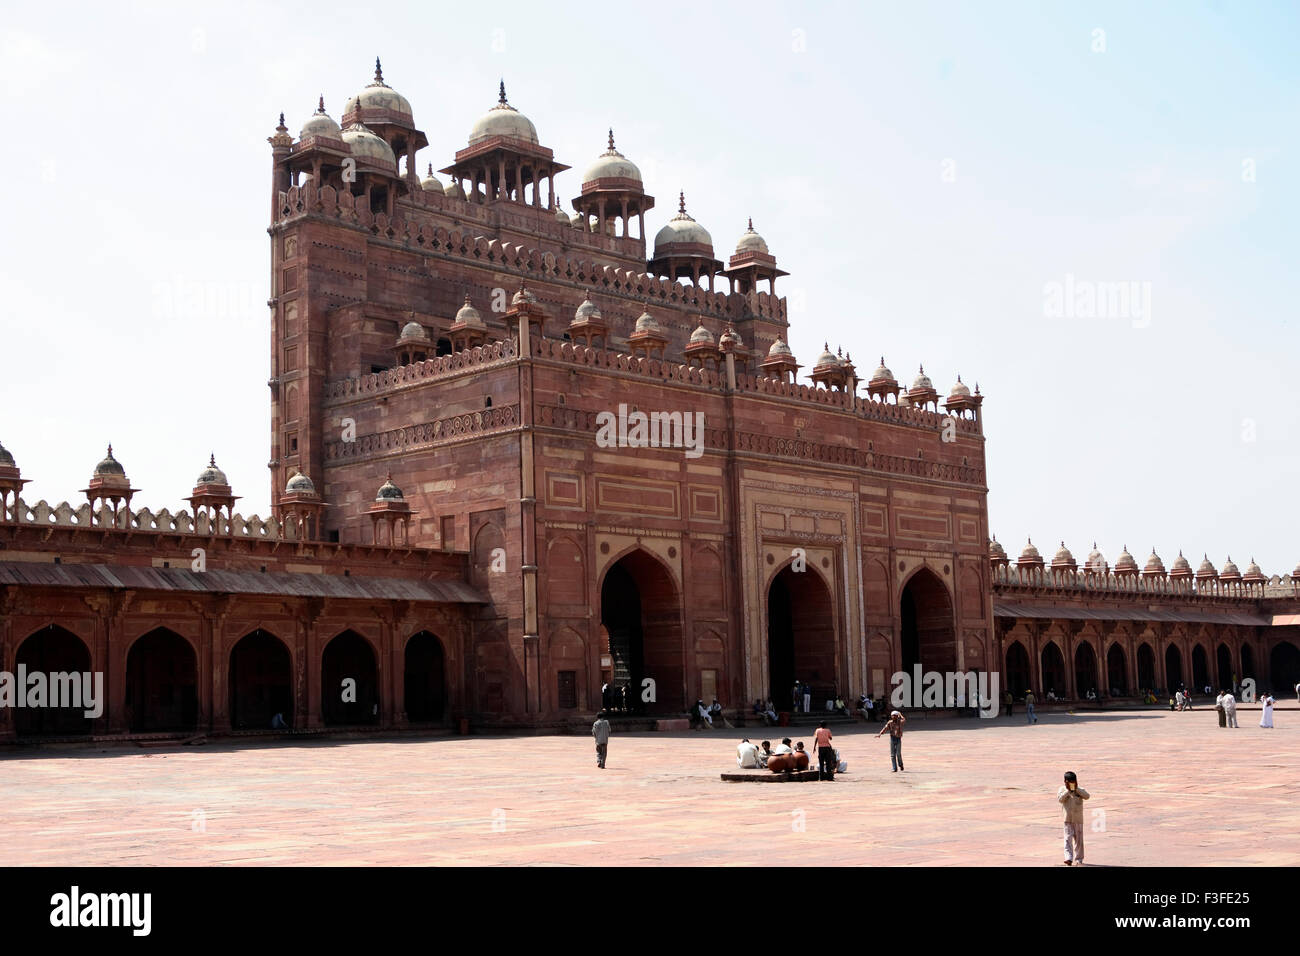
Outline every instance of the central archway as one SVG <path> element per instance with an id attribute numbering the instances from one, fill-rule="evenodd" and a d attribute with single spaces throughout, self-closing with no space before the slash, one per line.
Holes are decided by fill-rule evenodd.
<path id="1" fill-rule="evenodd" d="M 1231 653 L 1227 645 L 1221 643 L 1218 647 L 1216 656 L 1217 660 L 1217 682 L 1214 687 L 1219 690 L 1231 687 L 1233 674 Z"/>
<path id="2" fill-rule="evenodd" d="M 334 637 L 325 648 L 322 657 L 322 719 L 326 725 L 356 725 L 373 724 L 379 721 L 378 706 L 379 702 L 377 665 L 374 653 L 369 643 L 355 631 L 347 630 Z"/>
<path id="3" fill-rule="evenodd" d="M 1015 641 L 1006 650 L 1006 690 L 1010 692 L 1015 699 L 1021 699 L 1031 687 L 1031 671 L 1029 655 L 1022 642 Z"/>
<path id="4" fill-rule="evenodd" d="M 920 664 L 923 672 L 936 671 L 944 674 L 957 671 L 957 645 L 952 602 L 947 589 L 937 575 L 927 568 L 921 568 L 909 579 L 902 592 L 900 600 L 901 632 L 901 660 L 904 671 L 910 674 L 916 664 Z"/>
<path id="5" fill-rule="evenodd" d="M 1045 700 L 1049 692 L 1054 693 L 1056 697 L 1066 697 L 1066 671 L 1064 658 L 1060 649 L 1055 642 L 1048 641 L 1045 645 L 1040 656 L 1040 663 L 1042 671 L 1042 679 L 1043 699 Z"/>
<path id="6" fill-rule="evenodd" d="M 1138 687 L 1139 691 L 1150 691 L 1155 689 L 1156 676 L 1155 671 L 1155 654 L 1153 648 L 1144 641 L 1137 650 L 1137 667 Z"/>
<path id="7" fill-rule="evenodd" d="M 607 568 L 601 588 L 601 622 L 608 632 L 614 687 L 627 687 L 626 697 L 632 709 L 656 714 L 681 713 L 687 708 L 684 664 L 685 648 L 681 627 L 680 599 L 671 575 L 666 567 L 644 550 L 635 549 Z M 643 701 L 643 681 L 648 678 L 654 681 L 655 701 Z"/>
<path id="8" fill-rule="evenodd" d="M 1126 660 L 1123 648 L 1118 644 L 1113 644 L 1107 653 L 1107 669 L 1108 685 L 1106 689 L 1108 696 L 1121 696 L 1128 693 Z"/>
<path id="9" fill-rule="evenodd" d="M 1270 685 L 1268 689 L 1272 694 L 1288 696 L 1294 692 L 1295 685 L 1300 682 L 1300 649 L 1288 641 L 1280 641 L 1270 652 Z"/>
<path id="10" fill-rule="evenodd" d="M 128 653 L 126 671 L 126 691 L 128 726 L 132 732 L 186 731 L 196 729 L 198 714 L 197 687 L 197 657 L 190 643 L 174 632 L 165 628 L 156 628 L 134 641 Z"/>
<path id="11" fill-rule="evenodd" d="M 444 655 L 442 645 L 436 636 L 426 630 L 413 635 L 406 644 L 404 674 L 405 708 L 408 721 L 414 723 L 441 722 L 445 717 L 447 702 Z"/>
<path id="12" fill-rule="evenodd" d="M 52 674 L 91 674 L 91 657 L 87 646 L 73 633 L 56 625 L 51 625 L 30 635 L 18 648 L 14 666 L 23 668 L 28 675 L 38 672 L 45 674 L 48 683 Z M 92 718 L 85 717 L 85 710 L 92 709 L 88 705 L 80 707 L 16 707 L 13 714 L 14 729 L 18 738 L 44 736 L 82 736 L 92 734 Z M 101 683 L 100 694 L 107 693 L 106 685 Z M 104 707 L 107 702 L 100 700 L 100 706 Z"/>
<path id="13" fill-rule="evenodd" d="M 810 686 L 812 699 L 818 701 L 829 699 L 838 687 L 833 606 L 829 590 L 819 573 L 811 568 L 798 573 L 789 564 L 773 578 L 768 590 L 768 632 L 769 696 L 784 711 L 796 680 Z"/>
<path id="14" fill-rule="evenodd" d="M 1103 692 L 1104 688 L 1098 688 L 1096 655 L 1091 644 L 1085 642 L 1078 644 L 1075 653 L 1075 697 L 1085 699 L 1089 691 L 1097 691 L 1099 695 Z"/>
<path id="15" fill-rule="evenodd" d="M 288 649 L 276 636 L 259 628 L 241 638 L 232 650 L 229 665 L 229 686 L 231 725 L 234 730 L 271 729 L 274 716 L 280 713 L 287 725 L 292 725 L 294 714 L 291 659 Z"/>
<path id="16" fill-rule="evenodd" d="M 1210 684 L 1208 656 L 1203 646 L 1199 643 L 1193 647 L 1192 656 L 1192 691 L 1199 694 L 1204 692 L 1204 688 Z"/>
<path id="17" fill-rule="evenodd" d="M 1176 645 L 1170 644 L 1166 651 L 1165 659 L 1166 681 L 1165 691 L 1169 694 L 1173 694 L 1177 689 L 1183 685 L 1182 666 L 1182 653 Z"/>

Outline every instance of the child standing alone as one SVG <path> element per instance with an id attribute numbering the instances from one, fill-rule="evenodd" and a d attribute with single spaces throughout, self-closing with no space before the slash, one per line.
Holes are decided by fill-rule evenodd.
<path id="1" fill-rule="evenodd" d="M 1057 799 L 1062 808 L 1064 829 L 1064 865 L 1083 865 L 1084 860 L 1083 815 L 1083 801 L 1089 799 L 1089 793 L 1078 786 L 1077 777 L 1073 771 L 1067 771 L 1064 775 L 1064 783 L 1058 791 Z"/>

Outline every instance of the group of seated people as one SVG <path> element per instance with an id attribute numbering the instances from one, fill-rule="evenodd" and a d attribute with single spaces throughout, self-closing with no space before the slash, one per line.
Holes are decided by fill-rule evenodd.
<path id="1" fill-rule="evenodd" d="M 702 700 L 698 699 L 692 707 L 689 714 L 692 729 L 713 729 L 719 725 L 729 728 L 733 726 L 726 718 L 723 712 L 723 708 L 715 695 L 710 706 L 706 707 Z"/>
<path id="2" fill-rule="evenodd" d="M 754 702 L 752 710 L 753 715 L 762 719 L 765 725 L 769 726 L 773 726 L 777 724 L 779 719 L 771 699 L 764 701 L 757 699 Z"/>
<path id="3" fill-rule="evenodd" d="M 870 696 L 863 694 L 857 699 L 857 714 L 869 723 L 877 720 L 884 720 L 886 711 L 884 698 L 873 700 Z"/>
<path id="4" fill-rule="evenodd" d="M 767 739 L 756 745 L 745 737 L 737 748 L 737 764 L 742 769 L 766 769 L 776 772 L 810 769 L 810 757 L 802 740 L 791 747 L 791 739 L 786 737 L 774 748 Z M 847 770 L 847 763 L 841 761 L 838 748 L 835 752 L 836 763 L 840 772 Z"/>

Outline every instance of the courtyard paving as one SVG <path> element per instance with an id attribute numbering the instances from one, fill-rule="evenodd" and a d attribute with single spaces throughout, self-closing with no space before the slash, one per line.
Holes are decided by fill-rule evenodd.
<path id="1" fill-rule="evenodd" d="M 596 769 L 590 738 L 484 736 L 181 746 L 138 749 L 22 751 L 0 757 L 0 824 L 11 837 L 0 850 L 0 865 L 363 865 L 368 864 L 619 865 L 1055 865 L 1060 863 L 1060 826 L 1055 794 L 1064 770 L 1073 769 L 1091 793 L 1087 859 L 1093 865 L 1300 865 L 1300 793 L 1296 781 L 1300 742 L 1300 710 L 1279 710 L 1274 730 L 1260 729 L 1258 710 L 1242 710 L 1240 730 L 1219 729 L 1212 709 L 1188 713 L 1157 711 L 1046 715 L 1032 727 L 1023 718 L 910 720 L 903 748 L 907 771 L 890 773 L 887 740 L 862 724 L 835 733 L 850 770 L 831 784 L 723 783 L 718 774 L 735 769 L 734 744 L 762 730 L 628 734 L 612 738 L 607 770 Z"/>

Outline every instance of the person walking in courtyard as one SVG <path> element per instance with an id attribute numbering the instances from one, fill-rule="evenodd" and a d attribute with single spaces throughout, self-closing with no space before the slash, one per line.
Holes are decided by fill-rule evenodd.
<path id="1" fill-rule="evenodd" d="M 897 710 L 893 710 L 889 719 L 877 734 L 877 738 L 888 731 L 890 735 L 890 755 L 892 772 L 897 772 L 904 769 L 901 751 L 901 742 L 906 718 Z"/>
<path id="2" fill-rule="evenodd" d="M 1032 689 L 1028 689 L 1025 695 L 1025 702 L 1027 714 L 1027 723 L 1031 724 L 1039 722 L 1035 710 L 1035 705 L 1036 699 Z"/>
<path id="3" fill-rule="evenodd" d="M 819 726 L 814 735 L 814 745 L 818 758 L 818 780 L 834 781 L 834 775 L 837 768 L 837 758 L 831 742 L 832 734 L 824 720 Z"/>
<path id="4" fill-rule="evenodd" d="M 1273 718 L 1273 713 L 1275 700 L 1271 695 L 1266 693 L 1260 700 L 1262 712 L 1260 727 L 1271 729 L 1274 727 Z"/>
<path id="5" fill-rule="evenodd" d="M 611 730 L 606 713 L 602 709 L 592 727 L 592 735 L 595 740 L 598 768 L 604 769 L 606 764 L 607 748 Z"/>
<path id="6" fill-rule="evenodd" d="M 1221 692 L 1216 698 L 1215 705 L 1218 716 L 1218 725 L 1221 729 L 1226 727 L 1226 710 L 1224 704 L 1225 693 Z"/>
<path id="7" fill-rule="evenodd" d="M 1073 770 L 1064 773 L 1064 782 L 1058 791 L 1057 799 L 1062 808 L 1064 831 L 1064 865 L 1084 865 L 1083 811 L 1082 801 L 1090 798 L 1089 793 L 1078 786 L 1077 777 Z"/>

